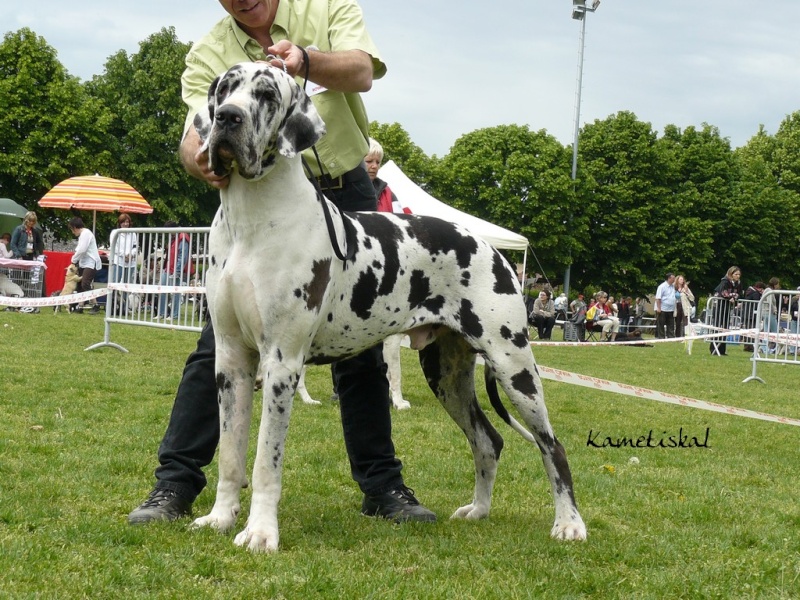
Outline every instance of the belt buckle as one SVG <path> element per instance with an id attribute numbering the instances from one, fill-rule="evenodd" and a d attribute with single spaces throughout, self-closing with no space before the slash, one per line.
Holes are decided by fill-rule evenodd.
<path id="1" fill-rule="evenodd" d="M 329 176 L 322 176 L 317 178 L 318 181 L 321 187 L 325 189 L 331 189 L 331 190 L 343 188 L 343 178 L 340 174 L 340 176 L 333 178 Z"/>

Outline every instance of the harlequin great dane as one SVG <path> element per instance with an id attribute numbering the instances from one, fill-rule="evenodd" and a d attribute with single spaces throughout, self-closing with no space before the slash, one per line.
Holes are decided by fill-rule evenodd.
<path id="1" fill-rule="evenodd" d="M 216 173 L 230 172 L 230 185 L 221 192 L 221 206 L 211 226 L 207 294 L 216 337 L 216 369 L 221 425 L 218 486 L 215 503 L 209 515 L 197 519 L 193 525 L 231 530 L 240 509 L 240 491 L 247 479 L 245 470 L 254 381 L 260 360 L 264 398 L 252 479 L 253 493 L 247 525 L 233 540 L 255 552 L 275 551 L 279 546 L 278 513 L 285 442 L 294 393 L 303 365 L 327 363 L 357 354 L 395 333 L 408 332 L 430 386 L 447 412 L 466 435 L 474 456 L 475 486 L 473 500 L 455 511 L 453 518 L 476 519 L 487 517 L 503 440 L 490 423 L 476 401 L 474 374 L 476 352 L 485 356 L 487 392 L 495 409 L 510 426 L 540 448 L 555 502 L 555 521 L 550 534 L 557 539 L 584 540 L 587 532 L 576 506 L 571 475 L 564 449 L 554 436 L 543 400 L 541 380 L 529 346 L 525 308 L 514 270 L 494 248 L 455 224 L 429 217 L 383 213 L 342 213 L 329 203 L 338 242 L 352 244 L 353 257 L 344 261 L 335 257 L 316 190 L 306 177 L 299 154 L 325 134 L 325 126 L 309 99 L 291 77 L 268 65 L 242 63 L 218 77 L 209 89 L 209 124 L 203 114 L 195 121 Z M 498 380 L 531 432 L 508 414 L 497 393 Z"/>

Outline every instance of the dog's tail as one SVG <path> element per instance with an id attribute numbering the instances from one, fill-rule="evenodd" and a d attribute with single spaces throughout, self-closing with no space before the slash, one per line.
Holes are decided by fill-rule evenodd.
<path id="1" fill-rule="evenodd" d="M 486 389 L 491 404 L 498 416 L 525 439 L 530 442 L 536 444 L 536 440 L 531 432 L 509 414 L 506 408 L 503 404 L 499 395 L 495 376 L 488 364 L 484 366 L 484 377 Z"/>

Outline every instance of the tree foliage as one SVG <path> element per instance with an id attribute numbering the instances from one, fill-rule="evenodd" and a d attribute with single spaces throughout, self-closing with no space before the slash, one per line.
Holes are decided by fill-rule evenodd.
<path id="1" fill-rule="evenodd" d="M 539 262 L 556 270 L 567 264 L 573 243 L 580 239 L 586 224 L 576 212 L 576 203 L 569 172 L 570 153 L 555 138 L 544 131 L 532 132 L 525 126 L 503 125 L 474 131 L 459 138 L 437 167 L 433 188 L 438 198 L 462 210 L 527 237 Z"/>
<path id="2" fill-rule="evenodd" d="M 108 58 L 103 75 L 94 77 L 86 87 L 112 111 L 113 119 L 110 128 L 109 145 L 114 159 L 111 176 L 127 181 L 145 197 L 155 210 L 150 217 L 137 218 L 138 222 L 153 226 L 171 220 L 187 225 L 209 225 L 218 206 L 218 192 L 187 175 L 179 160 L 177 151 L 182 137 L 186 108 L 181 98 L 180 79 L 189 45 L 179 42 L 173 28 L 165 28 L 141 42 L 138 53 L 129 56 L 123 50 Z"/>
<path id="3" fill-rule="evenodd" d="M 111 153 L 107 143 L 107 133 L 111 120 L 110 114 L 102 102 L 88 94 L 77 78 L 68 75 L 57 58 L 55 50 L 28 28 L 7 34 L 0 45 L 0 196 L 9 197 L 31 210 L 36 210 L 44 226 L 57 229 L 68 215 L 61 211 L 40 209 L 36 203 L 53 185 L 70 176 L 91 174 L 111 165 Z"/>

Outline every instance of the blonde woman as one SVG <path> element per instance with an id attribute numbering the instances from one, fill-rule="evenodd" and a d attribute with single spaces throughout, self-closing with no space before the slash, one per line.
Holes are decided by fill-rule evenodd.
<path id="1" fill-rule="evenodd" d="M 695 298 L 688 285 L 688 283 L 683 275 L 678 275 L 675 280 L 674 284 L 676 300 L 675 316 L 676 330 L 676 337 L 684 337 L 685 328 L 689 321 L 691 315 L 693 303 L 695 302 Z"/>
<path id="2" fill-rule="evenodd" d="M 25 214 L 22 224 L 15 228 L 12 235 L 10 247 L 14 259 L 34 260 L 44 252 L 44 244 L 42 231 L 38 226 L 38 219 L 35 212 L 30 211 Z"/>

